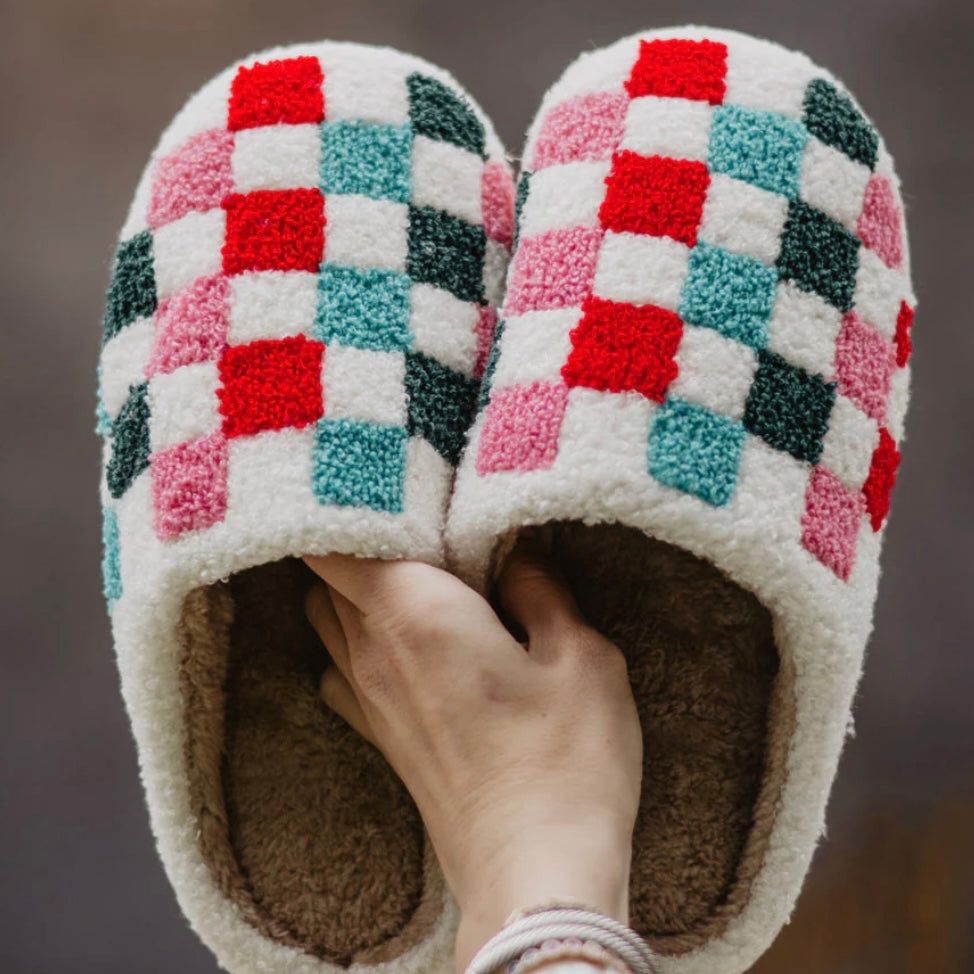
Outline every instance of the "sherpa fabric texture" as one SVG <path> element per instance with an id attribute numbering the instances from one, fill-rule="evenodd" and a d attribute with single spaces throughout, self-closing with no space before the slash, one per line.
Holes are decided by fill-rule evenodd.
<path id="1" fill-rule="evenodd" d="M 296 554 L 336 552 L 443 562 L 442 534 L 449 494 L 491 338 L 513 231 L 514 182 L 491 124 L 448 74 L 422 60 L 385 48 L 330 42 L 268 50 L 235 64 L 196 93 L 167 129 L 149 161 L 122 231 L 109 286 L 99 369 L 98 430 L 105 440 L 101 499 L 104 515 L 104 581 L 122 680 L 160 854 L 188 919 L 229 971 L 310 974 L 336 966 L 261 936 L 220 893 L 200 854 L 185 772 L 183 703 L 179 693 L 177 623 L 187 593 L 247 568 Z M 385 967 L 404 973 L 449 968 L 455 913 L 447 900 L 433 938 Z"/>
<path id="2" fill-rule="evenodd" d="M 708 559 L 771 610 L 778 652 L 794 664 L 796 716 L 776 818 L 746 904 L 719 935 L 687 954 L 663 958 L 661 967 L 674 974 L 742 972 L 765 950 L 789 915 L 818 840 L 872 621 L 883 535 L 900 453 L 909 389 L 910 328 L 915 307 L 898 182 L 887 149 L 858 104 L 836 79 L 802 55 L 735 32 L 693 27 L 637 34 L 579 58 L 546 95 L 528 136 L 517 195 L 516 247 L 475 422 L 455 485 L 447 527 L 449 562 L 469 583 L 484 588 L 498 543 L 519 526 L 556 520 L 620 522 Z"/>

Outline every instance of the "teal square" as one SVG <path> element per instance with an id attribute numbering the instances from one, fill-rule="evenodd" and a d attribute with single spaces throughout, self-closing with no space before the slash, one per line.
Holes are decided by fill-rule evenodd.
<path id="1" fill-rule="evenodd" d="M 122 587 L 120 571 L 119 546 L 119 531 L 116 512 L 112 507 L 102 507 L 102 559 L 101 563 L 103 586 L 103 593 L 110 613 L 115 601 L 122 595 Z"/>
<path id="2" fill-rule="evenodd" d="M 323 127 L 322 189 L 325 194 L 358 194 L 372 198 L 408 203 L 411 197 L 411 167 L 412 131 L 410 125 L 387 125 L 345 120 L 325 123 Z"/>
<path id="3" fill-rule="evenodd" d="M 804 125 L 774 112 L 729 105 L 714 109 L 709 148 L 709 166 L 712 172 L 719 172 L 791 198 L 796 196 L 800 188 L 803 152 L 809 135 Z"/>
<path id="4" fill-rule="evenodd" d="M 756 349 L 765 347 L 768 340 L 768 322 L 774 303 L 778 278 L 777 272 L 751 257 L 731 253 L 719 247 L 701 242 L 691 251 L 687 277 L 683 288 L 678 313 L 683 320 L 693 324 L 712 328 L 724 335 Z"/>
<path id="5" fill-rule="evenodd" d="M 323 267 L 319 280 L 315 336 L 327 344 L 332 343 L 378 351 L 402 351 L 410 345 L 412 338 L 409 328 L 411 280 L 407 275 L 380 269 L 366 269 L 327 264 Z"/>
<path id="6" fill-rule="evenodd" d="M 323 504 L 369 508 L 392 513 L 404 511 L 404 491 L 408 434 L 403 427 L 360 420 L 324 418 L 317 423 L 312 466 L 312 488 L 319 501 Z"/>
<path id="7" fill-rule="evenodd" d="M 723 506 L 729 502 L 735 490 L 743 445 L 747 434 L 742 424 L 699 405 L 678 397 L 669 397 L 656 413 L 649 439 L 648 472 L 663 484 L 696 496 L 714 506 Z"/>

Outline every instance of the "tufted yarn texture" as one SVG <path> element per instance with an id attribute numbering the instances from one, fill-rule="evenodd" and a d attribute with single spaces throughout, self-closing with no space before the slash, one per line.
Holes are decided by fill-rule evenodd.
<path id="1" fill-rule="evenodd" d="M 231 66 L 192 97 L 163 134 L 139 184 L 115 254 L 103 321 L 97 413 L 103 444 L 103 577 L 122 680 L 160 855 L 189 921 L 228 971 L 310 974 L 355 964 L 406 973 L 448 968 L 457 914 L 412 801 L 384 763 L 329 717 L 315 690 L 328 654 L 301 619 L 308 574 L 293 555 L 333 552 L 444 563 L 443 532 L 449 495 L 489 352 L 514 228 L 514 184 L 503 150 L 483 113 L 448 74 L 424 61 L 386 48 L 326 42 L 268 50 Z"/>
<path id="2" fill-rule="evenodd" d="M 837 79 L 799 53 L 732 31 L 691 27 L 640 33 L 579 57 L 547 93 L 529 131 L 516 196 L 515 248 L 475 418 L 453 492 L 447 527 L 448 562 L 462 578 L 485 592 L 520 527 L 546 524 L 551 549 L 572 560 L 578 597 L 594 607 L 604 593 L 624 586 L 628 598 L 598 622 L 620 634 L 638 704 L 664 714 L 646 748 L 679 725 L 681 737 L 668 757 L 674 779 L 706 759 L 717 738 L 729 748 L 721 768 L 697 786 L 712 797 L 709 810 L 676 791 L 667 807 L 658 806 L 650 789 L 663 787 L 646 764 L 631 883 L 632 921 L 662 953 L 661 968 L 674 974 L 743 973 L 767 947 L 790 914 L 818 839 L 872 625 L 880 553 L 904 437 L 915 303 L 899 185 L 888 150 L 863 110 Z M 770 632 L 752 619 L 721 673 L 699 664 L 692 686 L 641 682 L 640 666 L 659 631 L 671 636 L 665 668 L 678 665 L 694 640 L 711 638 L 727 608 L 743 613 L 750 597 L 769 613 Z M 678 564 L 676 548 L 711 565 L 729 584 L 725 591 L 692 589 L 693 623 L 674 604 L 653 607 L 647 593 Z M 778 668 L 755 698 L 757 653 L 769 637 Z M 725 692 L 739 701 L 733 718 L 702 705 Z M 705 822 L 717 808 L 738 832 L 717 837 Z M 626 557 L 648 566 L 642 590 Z M 750 733 L 763 720 L 766 731 L 759 742 Z M 668 569 L 648 576 L 657 556 Z"/>

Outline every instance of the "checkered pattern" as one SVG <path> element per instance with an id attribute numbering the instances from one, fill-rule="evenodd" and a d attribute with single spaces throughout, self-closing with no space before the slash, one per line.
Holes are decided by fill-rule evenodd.
<path id="1" fill-rule="evenodd" d="M 465 98 L 445 82 L 412 69 L 406 60 L 365 68 L 338 45 L 329 54 L 288 56 L 243 65 L 228 79 L 223 121 L 162 152 L 152 163 L 142 228 L 119 244 L 108 294 L 99 388 L 99 430 L 106 438 L 106 592 L 112 600 L 119 595 L 117 507 L 143 472 L 150 478 L 155 534 L 168 543 L 226 519 L 237 456 L 255 456 L 237 445 L 309 427 L 311 453 L 307 489 L 320 504 L 402 513 L 410 471 L 410 438 L 422 438 L 451 466 L 460 454 L 493 328 L 498 270 L 502 274 L 512 239 L 514 188 L 507 165 L 487 152 L 484 123 Z"/>
<path id="2" fill-rule="evenodd" d="M 913 303 L 906 271 L 902 213 L 889 161 L 875 131 L 848 95 L 809 66 L 797 88 L 778 74 L 762 87 L 759 66 L 736 54 L 733 41 L 642 39 L 627 76 L 603 80 L 607 91 L 575 92 L 547 109 L 535 129 L 517 194 L 517 241 L 506 298 L 489 363 L 475 470 L 484 477 L 552 468 L 567 453 L 573 413 L 593 409 L 592 389 L 603 397 L 645 397 L 644 425 L 627 448 L 642 457 L 645 476 L 715 507 L 732 504 L 745 466 L 769 447 L 794 473 L 781 482 L 803 484 L 795 536 L 807 552 L 846 581 L 854 565 L 860 530 L 882 527 L 899 459 L 889 409 L 890 395 L 909 357 Z"/>

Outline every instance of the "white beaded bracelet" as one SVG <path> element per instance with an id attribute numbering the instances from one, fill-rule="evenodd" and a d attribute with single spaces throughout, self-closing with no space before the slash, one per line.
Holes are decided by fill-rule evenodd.
<path id="1" fill-rule="evenodd" d="M 630 928 L 616 920 L 601 913 L 576 906 L 558 906 L 530 912 L 519 911 L 519 917 L 506 925 L 479 950 L 467 967 L 466 974 L 488 974 L 522 955 L 526 950 L 537 947 L 546 941 L 573 938 L 595 942 L 616 956 L 636 974 L 659 974 L 653 954 L 645 940 Z"/>

